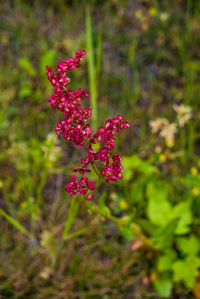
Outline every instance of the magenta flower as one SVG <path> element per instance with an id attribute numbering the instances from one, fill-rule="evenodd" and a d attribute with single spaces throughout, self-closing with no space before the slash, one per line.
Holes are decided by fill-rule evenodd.
<path id="1" fill-rule="evenodd" d="M 129 127 L 129 123 L 128 120 L 123 120 L 122 116 L 118 114 L 117 118 L 110 119 L 105 122 L 105 126 L 98 129 L 96 133 L 93 134 L 93 132 L 88 121 L 92 114 L 92 107 L 84 108 L 82 107 L 82 103 L 90 95 L 82 89 L 73 92 L 72 90 L 68 88 L 70 81 L 66 73 L 75 69 L 81 66 L 80 62 L 83 60 L 83 56 L 86 55 L 86 51 L 76 51 L 75 57 L 72 57 L 66 60 L 61 60 L 54 73 L 51 67 L 46 67 L 48 80 L 55 86 L 55 90 L 53 96 L 48 99 L 52 107 L 61 110 L 64 114 L 65 118 L 56 124 L 55 130 L 57 134 L 61 134 L 64 139 L 79 146 L 84 146 L 87 139 L 88 149 L 87 148 L 88 155 L 83 159 L 81 159 L 81 166 L 77 167 L 72 170 L 71 182 L 66 184 L 65 189 L 70 196 L 77 194 L 87 195 L 87 200 L 92 200 L 94 195 L 90 192 L 95 190 L 94 182 L 90 182 L 86 174 L 92 170 L 88 167 L 90 165 L 94 167 L 96 161 L 101 165 L 99 171 L 98 175 L 108 183 L 112 181 L 116 182 L 122 178 L 122 171 L 123 167 L 121 164 L 122 158 L 118 153 L 111 153 L 115 147 L 115 138 L 116 134 L 120 133 L 121 129 L 125 129 Z M 95 151 L 92 147 L 92 144 L 100 143 L 100 149 Z M 81 177 L 79 178 L 74 175 L 75 173 L 79 173 Z"/>

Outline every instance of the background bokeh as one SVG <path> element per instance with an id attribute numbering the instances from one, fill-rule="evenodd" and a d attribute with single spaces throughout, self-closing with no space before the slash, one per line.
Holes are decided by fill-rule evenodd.
<path id="1" fill-rule="evenodd" d="M 199 132 L 200 98 L 200 1 L 196 0 L 153 0 L 69 1 L 65 0 L 27 1 L 20 0 L 12 1 L 0 1 L 0 205 L 0 298 L 120 298 L 200 298 L 199 250 L 200 246 L 200 136 Z M 48 99 L 54 91 L 46 77 L 46 65 L 55 67 L 59 61 L 74 55 L 78 49 L 86 49 L 87 53 L 81 68 L 69 74 L 72 89 L 83 88 L 90 92 L 99 127 L 109 118 L 121 114 L 130 121 L 130 128 L 121 132 L 117 142 L 118 151 L 124 158 L 124 178 L 118 184 L 103 184 L 95 195 L 94 201 L 100 212 L 94 213 L 79 197 L 73 202 L 64 190 L 64 186 L 70 177 L 72 168 L 79 164 L 80 158 L 85 155 L 83 148 L 77 148 L 56 136 L 54 128 L 62 114 L 50 107 Z"/>

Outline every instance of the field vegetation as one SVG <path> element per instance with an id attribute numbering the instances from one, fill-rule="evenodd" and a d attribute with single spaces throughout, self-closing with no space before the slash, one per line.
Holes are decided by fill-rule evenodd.
<path id="1" fill-rule="evenodd" d="M 200 298 L 200 110 L 200 1 L 190 0 L 131 0 L 87 1 L 48 0 L 44 1 L 9 0 L 0 2 L 0 91 L 0 234 L 0 298 L 32 299 L 93 298 L 109 299 L 178 298 L 183 299 Z M 69 197 L 64 186 L 69 182 L 72 169 L 77 166 L 85 155 L 84 149 L 75 146 L 56 135 L 54 128 L 62 116 L 60 112 L 51 108 L 48 99 L 54 92 L 46 77 L 46 65 L 54 67 L 62 60 L 73 56 L 79 49 L 88 51 L 80 69 L 69 73 L 71 89 L 83 88 L 90 93 L 90 104 L 93 109 L 92 128 L 103 126 L 107 119 L 121 115 L 130 122 L 130 128 L 122 131 L 117 139 L 117 150 L 123 158 L 123 179 L 115 183 L 102 183 L 91 202 L 79 196 Z"/>

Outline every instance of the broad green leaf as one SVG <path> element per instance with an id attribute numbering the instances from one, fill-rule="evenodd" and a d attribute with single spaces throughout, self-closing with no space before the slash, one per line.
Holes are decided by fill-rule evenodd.
<path id="1" fill-rule="evenodd" d="M 151 198 L 148 203 L 147 210 L 148 216 L 151 222 L 155 224 L 163 226 L 167 224 L 169 220 L 169 218 L 171 211 L 171 207 L 170 203 L 166 200 L 160 200 L 160 201 L 156 198 Z"/>
<path id="2" fill-rule="evenodd" d="M 146 177 L 143 176 L 139 178 L 138 177 L 137 181 L 136 181 L 131 184 L 130 193 L 130 198 L 132 202 L 141 202 L 143 200 L 144 196 L 144 192 L 145 188 L 144 187 L 146 184 Z"/>
<path id="3" fill-rule="evenodd" d="M 173 282 L 172 284 L 172 279 L 168 276 L 170 275 L 163 274 L 163 275 L 154 281 L 154 286 L 158 294 L 162 297 L 166 298 L 170 296 L 172 288 Z"/>
<path id="4" fill-rule="evenodd" d="M 138 223 L 142 228 L 144 232 L 145 232 L 149 235 L 153 235 L 156 231 L 157 230 L 157 226 L 152 223 L 147 219 L 142 219 L 144 218 L 140 219 L 139 218 Z"/>
<path id="5" fill-rule="evenodd" d="M 158 228 L 154 235 L 153 234 L 152 240 L 156 248 L 160 249 L 164 249 L 167 247 L 171 246 L 171 244 L 173 240 L 173 236 L 174 234 L 179 220 L 176 218 L 169 222 L 166 226 Z"/>
<path id="6" fill-rule="evenodd" d="M 176 253 L 172 250 L 167 250 L 164 255 L 163 255 L 158 258 L 158 262 L 157 267 L 159 272 L 171 270 L 172 266 L 173 263 L 176 258 Z"/>
<path id="7" fill-rule="evenodd" d="M 190 203 L 189 201 L 185 201 L 178 204 L 173 208 L 171 217 L 174 218 L 179 217 L 180 219 L 176 229 L 175 233 L 179 235 L 188 233 L 190 229 L 189 226 L 191 224 L 192 220 L 192 215 L 190 209 Z"/>
<path id="8" fill-rule="evenodd" d="M 147 197 L 149 198 L 147 207 L 147 211 L 148 217 L 152 223 L 156 224 L 157 225 L 165 226 L 169 221 L 171 217 L 171 213 L 172 209 L 170 202 L 167 201 L 168 191 L 167 187 L 164 185 L 160 187 L 156 187 L 154 183 L 149 183 L 147 187 Z"/>
<path id="9" fill-rule="evenodd" d="M 194 256 L 188 256 L 186 259 L 182 260 L 178 260 L 172 265 L 172 269 L 174 274 L 174 281 L 178 282 L 179 281 L 183 281 L 188 288 L 193 288 L 195 283 L 195 279 L 198 274 L 198 269 L 200 266 L 200 260 L 198 257 Z"/>
<path id="10" fill-rule="evenodd" d="M 200 246 L 199 239 L 194 235 L 192 235 L 188 237 L 182 237 L 177 239 L 177 245 L 180 251 L 184 253 L 184 254 L 191 255 L 196 255 L 199 251 Z"/>

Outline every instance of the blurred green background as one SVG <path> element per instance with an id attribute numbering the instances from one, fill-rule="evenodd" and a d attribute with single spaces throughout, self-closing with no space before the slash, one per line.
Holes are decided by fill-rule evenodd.
<path id="1" fill-rule="evenodd" d="M 0 298 L 118 298 L 133 299 L 152 298 L 200 298 L 200 216 L 200 118 L 200 1 L 190 0 L 142 0 L 75 1 L 60 0 L 0 1 L 0 169 L 0 247 Z M 54 91 L 46 78 L 46 65 L 55 67 L 60 60 L 73 56 L 78 49 L 86 49 L 87 53 L 81 68 L 69 74 L 72 89 L 83 88 L 91 93 L 91 103 L 94 113 L 93 126 L 100 126 L 109 118 L 121 114 L 130 121 L 130 128 L 121 133 L 117 141 L 118 152 L 124 157 L 124 177 L 122 181 L 114 185 L 103 184 L 96 194 L 94 201 L 100 210 L 96 212 L 79 199 L 71 200 L 63 188 L 69 179 L 72 168 L 78 164 L 84 152 L 56 136 L 53 128 L 62 115 L 50 107 L 48 99 Z"/>

